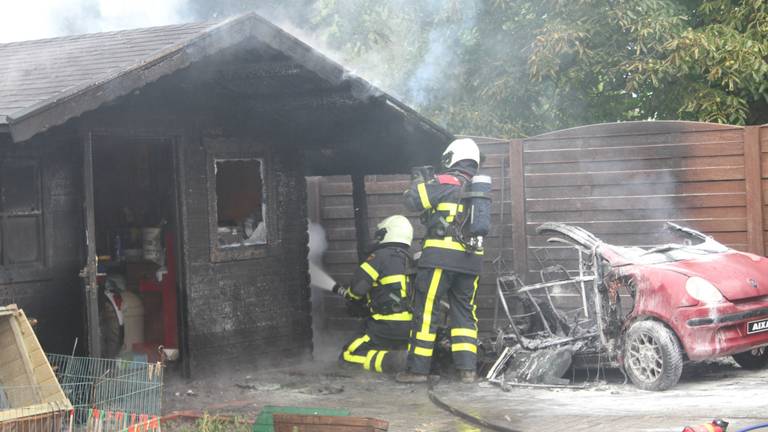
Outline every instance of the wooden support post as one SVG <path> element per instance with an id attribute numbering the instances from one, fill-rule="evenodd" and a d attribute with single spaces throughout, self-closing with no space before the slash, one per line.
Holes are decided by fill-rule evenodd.
<path id="1" fill-rule="evenodd" d="M 365 186 L 365 175 L 360 173 L 356 173 L 352 175 L 352 193 L 356 233 L 358 257 L 360 261 L 364 260 L 367 256 L 369 231 L 368 222 L 368 209 L 367 196 Z"/>
<path id="2" fill-rule="evenodd" d="M 84 278 L 87 324 L 88 350 L 91 357 L 101 357 L 101 332 L 98 308 L 98 300 L 97 263 L 96 248 L 94 190 L 93 155 L 93 132 L 88 132 L 83 142 L 83 174 L 85 227 L 87 254 L 87 260 L 86 265 L 80 276 Z"/>
<path id="3" fill-rule="evenodd" d="M 512 229 L 513 267 L 518 276 L 525 280 L 527 275 L 528 267 L 525 201 L 524 144 L 522 140 L 512 140 L 509 146 L 509 175 L 510 189 Z"/>
<path id="4" fill-rule="evenodd" d="M 764 209 L 763 205 L 760 138 L 761 126 L 748 126 L 744 128 L 744 158 L 745 164 L 744 169 L 746 189 L 747 231 L 748 252 L 760 255 L 765 255 L 763 216 Z"/>

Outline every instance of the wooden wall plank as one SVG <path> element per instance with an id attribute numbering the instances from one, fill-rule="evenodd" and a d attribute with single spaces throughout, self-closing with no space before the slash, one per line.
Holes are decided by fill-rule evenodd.
<path id="1" fill-rule="evenodd" d="M 546 134 L 524 140 L 525 159 L 526 235 L 528 243 L 528 262 L 533 274 L 540 267 L 534 253 L 542 249 L 551 254 L 554 262 L 575 270 L 575 256 L 563 249 L 549 246 L 545 239 L 535 234 L 535 228 L 541 223 L 551 221 L 580 225 L 606 241 L 623 245 L 650 246 L 670 240 L 661 231 L 667 219 L 712 234 L 715 238 L 735 248 L 756 247 L 757 239 L 748 247 L 747 228 L 757 220 L 749 205 L 751 191 L 745 180 L 748 164 L 754 172 L 755 158 L 745 152 L 745 128 L 689 122 L 638 122 L 623 124 L 594 125 Z M 756 139 L 751 150 L 760 152 L 760 142 Z"/>
<path id="2" fill-rule="evenodd" d="M 761 160 L 760 137 L 762 128 L 759 126 L 749 126 L 744 128 L 745 178 L 747 202 L 746 200 L 747 214 L 747 234 L 749 251 L 756 254 L 761 255 L 765 255 L 763 216 L 763 206 Z"/>
<path id="3" fill-rule="evenodd" d="M 527 272 L 527 260 L 521 258 L 526 255 L 527 245 L 527 239 L 524 228 L 526 221 L 526 195 L 525 182 L 525 154 L 522 140 L 512 140 L 509 146 L 509 168 L 510 190 L 512 205 L 512 225 L 518 229 L 513 228 L 512 245 L 515 256 L 522 257 L 514 260 L 513 267 L 516 273 L 522 275 Z"/>

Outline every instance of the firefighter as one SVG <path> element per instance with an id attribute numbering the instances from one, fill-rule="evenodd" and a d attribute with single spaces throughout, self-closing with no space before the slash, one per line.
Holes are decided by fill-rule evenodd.
<path id="1" fill-rule="evenodd" d="M 336 284 L 333 288 L 334 292 L 341 295 L 351 303 L 364 304 L 369 312 L 363 333 L 345 345 L 340 357 L 342 361 L 376 372 L 393 373 L 404 370 L 406 351 L 412 319 L 409 302 L 411 292 L 409 270 L 412 266 L 412 259 L 409 251 L 413 235 L 413 227 L 405 216 L 395 215 L 387 218 L 377 225 L 375 236 L 376 244 L 368 257 L 355 271 L 350 288 Z"/>
<path id="2" fill-rule="evenodd" d="M 472 245 L 467 236 L 468 191 L 473 177 L 477 174 L 480 163 L 480 151 L 472 139 L 457 139 L 450 144 L 443 153 L 441 174 L 435 175 L 425 170 L 414 169 L 411 186 L 404 194 L 406 207 L 410 210 L 421 212 L 421 220 L 427 230 L 418 267 L 415 283 L 415 295 L 413 305 L 414 317 L 407 359 L 407 370 L 396 375 L 397 381 L 408 383 L 426 382 L 431 366 L 441 299 L 446 298 L 449 305 L 450 334 L 452 357 L 462 382 L 474 382 L 476 375 L 477 334 L 476 295 L 482 260 L 482 249 Z"/>

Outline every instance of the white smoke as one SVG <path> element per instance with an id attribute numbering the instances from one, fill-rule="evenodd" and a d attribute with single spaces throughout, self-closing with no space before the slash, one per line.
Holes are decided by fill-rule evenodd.
<path id="1" fill-rule="evenodd" d="M 172 24 L 192 20 L 186 12 L 188 0 L 26 0 L 15 1 L 10 5 L 3 4 L 3 10 L 0 14 L 0 43 L 54 37 L 66 35 L 108 31 Z"/>
<path id="2" fill-rule="evenodd" d="M 451 91 L 449 78 L 460 64 L 458 60 L 463 42 L 469 38 L 476 21 L 477 11 L 476 0 L 462 0 L 449 4 L 439 0 L 432 0 L 427 3 L 430 12 L 434 17 L 434 22 L 427 38 L 426 45 L 422 59 L 405 83 L 405 100 L 417 108 L 427 105 L 435 95 Z"/>
<path id="3" fill-rule="evenodd" d="M 334 279 L 323 269 L 322 259 L 327 247 L 327 242 L 325 232 L 322 226 L 316 223 L 310 222 L 308 227 L 309 233 L 309 251 L 308 255 L 309 265 L 309 270 L 311 281 L 311 287 L 330 291 L 336 283 Z"/>

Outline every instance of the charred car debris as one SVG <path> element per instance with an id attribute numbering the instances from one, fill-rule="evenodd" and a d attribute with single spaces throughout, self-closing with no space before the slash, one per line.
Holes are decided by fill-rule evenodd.
<path id="1" fill-rule="evenodd" d="M 491 359 L 483 372 L 488 380 L 505 388 L 511 385 L 567 386 L 571 380 L 562 377 L 570 369 L 617 367 L 640 389 L 660 391 L 674 386 L 680 378 L 684 360 L 698 361 L 731 355 L 742 368 L 754 369 L 766 366 L 768 360 L 768 258 L 734 250 L 695 230 L 667 222 L 665 231 L 679 242 L 651 248 L 616 246 L 605 243 L 585 229 L 560 223 L 544 223 L 536 229 L 537 234 L 547 236 L 549 244 L 574 251 L 577 268 L 568 270 L 563 264 L 544 265 L 540 273 L 541 283 L 525 285 L 515 273 L 501 274 L 497 280 L 497 312 L 503 325 L 497 325 L 497 337 L 486 342 L 484 347 Z"/>

